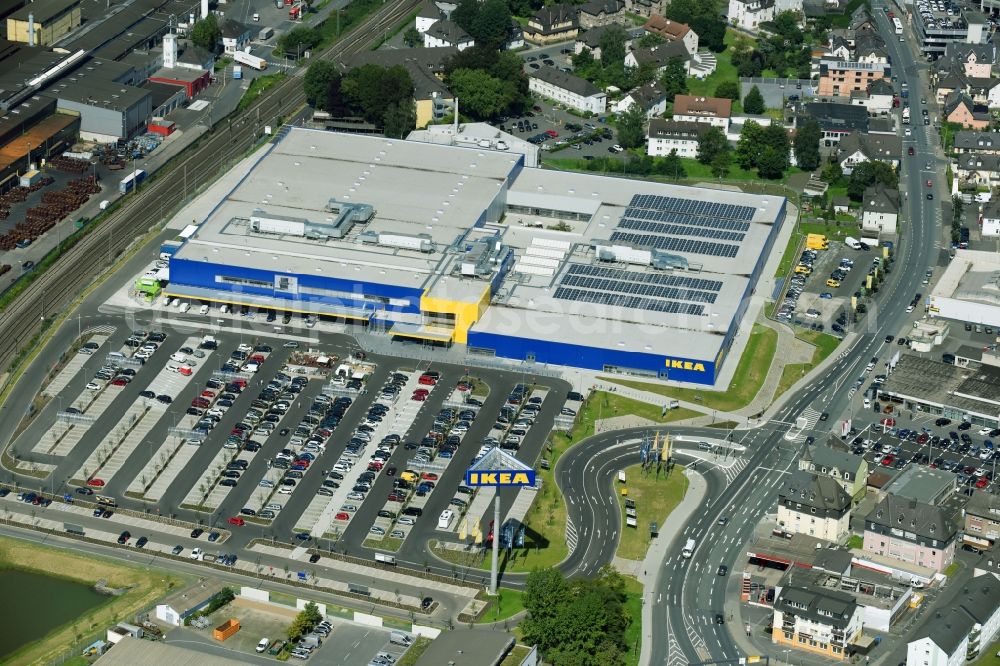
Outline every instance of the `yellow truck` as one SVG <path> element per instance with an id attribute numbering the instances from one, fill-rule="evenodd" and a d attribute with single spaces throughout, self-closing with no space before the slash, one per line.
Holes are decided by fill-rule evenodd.
<path id="1" fill-rule="evenodd" d="M 826 250 L 829 246 L 829 242 L 825 235 L 817 234 L 808 234 L 806 240 L 806 245 L 807 249 L 820 250 Z"/>

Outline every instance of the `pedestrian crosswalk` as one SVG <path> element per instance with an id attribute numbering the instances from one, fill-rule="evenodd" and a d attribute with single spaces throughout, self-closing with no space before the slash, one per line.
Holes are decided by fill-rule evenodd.
<path id="1" fill-rule="evenodd" d="M 795 420 L 796 424 L 792 429 L 786 439 L 798 443 L 804 442 L 809 435 L 809 433 L 815 426 L 821 416 L 821 412 L 810 406 L 802 411 Z M 799 419 L 805 419 L 805 426 L 799 429 L 798 425 Z"/>

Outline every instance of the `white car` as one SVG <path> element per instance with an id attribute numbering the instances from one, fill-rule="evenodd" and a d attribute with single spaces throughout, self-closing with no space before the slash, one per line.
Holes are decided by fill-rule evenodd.
<path id="1" fill-rule="evenodd" d="M 274 482 L 270 480 L 266 479 L 262 479 L 258 484 L 259 487 L 269 488 L 273 488 L 274 486 Z"/>
<path id="2" fill-rule="evenodd" d="M 253 351 L 253 349 L 251 345 L 243 343 L 238 346 L 238 351 L 246 353 L 249 353 Z"/>
<path id="3" fill-rule="evenodd" d="M 991 432 L 991 428 L 984 427 L 979 430 L 978 434 L 981 436 L 987 436 Z"/>
<path id="4" fill-rule="evenodd" d="M 202 315 L 208 314 L 209 310 L 209 306 L 207 304 L 203 304 L 199 309 L 199 313 Z"/>
<path id="5" fill-rule="evenodd" d="M 294 341 L 288 341 L 283 344 L 284 349 L 285 348 L 289 348 L 291 349 L 298 348 L 298 342 Z"/>
<path id="6" fill-rule="evenodd" d="M 190 559 L 200 560 L 202 556 L 203 552 L 201 548 L 196 547 L 192 551 L 190 555 Z"/>
<path id="7" fill-rule="evenodd" d="M 274 511 L 280 511 L 283 507 L 283 505 L 276 503 L 270 503 L 265 506 L 265 510 L 266 509 Z"/>
<path id="8" fill-rule="evenodd" d="M 267 650 L 270 645 L 270 641 L 267 637 L 260 639 L 255 649 L 256 653 L 262 653 Z"/>
<path id="9" fill-rule="evenodd" d="M 92 390 L 98 390 L 100 389 L 100 385 L 95 382 L 91 381 L 86 386 L 87 389 Z"/>
<path id="10" fill-rule="evenodd" d="M 290 486 L 281 486 L 278 491 L 279 494 L 285 494 L 287 495 L 292 494 L 293 490 L 294 492 L 294 487 Z"/>

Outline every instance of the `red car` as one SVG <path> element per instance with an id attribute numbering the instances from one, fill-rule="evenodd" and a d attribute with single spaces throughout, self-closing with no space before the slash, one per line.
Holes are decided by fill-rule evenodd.
<path id="1" fill-rule="evenodd" d="M 299 465 L 307 468 L 311 465 L 311 461 L 307 459 L 296 459 L 294 463 L 295 465 Z"/>
<path id="2" fill-rule="evenodd" d="M 101 487 L 105 486 L 105 481 L 99 478 L 92 478 L 87 481 L 87 485 L 93 487 Z"/>
<path id="3" fill-rule="evenodd" d="M 471 390 L 471 386 L 468 383 L 464 382 L 459 382 L 456 387 L 458 391 L 466 392 Z"/>
<path id="4" fill-rule="evenodd" d="M 427 472 L 421 473 L 421 479 L 429 481 L 435 481 L 439 479 L 439 476 L 435 473 Z"/>
<path id="5" fill-rule="evenodd" d="M 914 146 L 913 148 L 912 146 L 908 148 L 908 155 L 912 156 L 913 154 L 914 156 Z"/>
<path id="6" fill-rule="evenodd" d="M 880 420 L 881 425 L 888 427 L 895 427 L 896 423 L 895 419 L 891 417 L 886 417 Z"/>
<path id="7" fill-rule="evenodd" d="M 202 408 L 206 408 L 210 406 L 210 401 L 206 399 L 201 397 L 196 397 L 198 398 L 193 399 L 191 403 L 192 407 Z"/>
<path id="8" fill-rule="evenodd" d="M 427 397 L 427 395 L 426 394 L 414 393 L 411 397 L 412 402 L 413 401 L 417 401 L 421 402 L 426 401 Z"/>
<path id="9" fill-rule="evenodd" d="M 228 520 L 229 524 L 236 526 L 244 526 L 246 521 L 242 518 L 237 516 L 235 517 L 230 517 Z"/>
<path id="10" fill-rule="evenodd" d="M 392 502 L 397 502 L 401 503 L 405 501 L 405 496 L 401 494 L 397 493 L 388 494 L 387 501 Z"/>
<path id="11" fill-rule="evenodd" d="M 335 516 L 334 520 L 347 521 L 351 518 L 350 517 L 349 513 L 345 512 L 338 512 Z"/>
<path id="12" fill-rule="evenodd" d="M 368 464 L 367 469 L 369 471 L 373 471 L 377 472 L 382 470 L 383 463 L 378 461 L 373 461 Z"/>
<path id="13" fill-rule="evenodd" d="M 120 377 L 115 379 L 111 382 L 111 386 L 122 387 L 126 386 L 129 382 L 126 378 Z"/>
<path id="14" fill-rule="evenodd" d="M 929 439 L 929 436 L 925 433 L 923 433 L 919 435 L 917 439 L 917 443 L 921 445 L 926 444 Z"/>
<path id="15" fill-rule="evenodd" d="M 205 389 L 207 390 L 202 391 L 200 396 L 206 398 L 210 399 L 215 397 L 215 392 Z"/>
<path id="16" fill-rule="evenodd" d="M 550 129 L 543 132 L 547 135 L 552 138 L 555 138 L 559 136 L 559 133 L 553 129 Z"/>
<path id="17" fill-rule="evenodd" d="M 432 386 L 436 385 L 437 381 L 432 377 L 425 375 L 421 375 L 418 380 L 418 383 L 422 385 L 427 385 Z"/>
<path id="18" fill-rule="evenodd" d="M 881 461 L 881 464 L 888 467 L 893 465 L 895 461 L 894 456 L 890 455 L 886 455 Z"/>
<path id="19" fill-rule="evenodd" d="M 983 476 L 978 478 L 975 483 L 975 487 L 981 489 L 985 488 L 989 485 L 990 481 L 987 477 Z"/>
<path id="20" fill-rule="evenodd" d="M 930 188 L 931 187 L 933 186 L 933 181 L 929 179 L 929 180 L 926 181 L 926 186 Z"/>

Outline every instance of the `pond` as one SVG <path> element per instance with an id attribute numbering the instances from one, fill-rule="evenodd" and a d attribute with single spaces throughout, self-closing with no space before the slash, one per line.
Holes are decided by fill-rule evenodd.
<path id="1" fill-rule="evenodd" d="M 0 569 L 0 590 L 4 591 L 5 603 L 0 605 L 0 663 L 8 655 L 25 645 L 38 640 L 50 631 L 72 621 L 105 602 L 109 598 L 97 593 L 89 586 L 69 580 L 16 569 Z"/>

